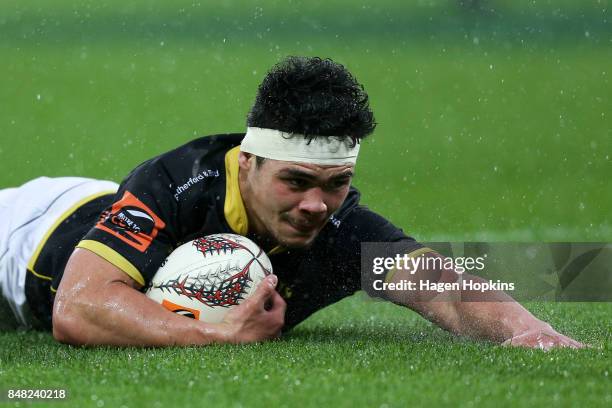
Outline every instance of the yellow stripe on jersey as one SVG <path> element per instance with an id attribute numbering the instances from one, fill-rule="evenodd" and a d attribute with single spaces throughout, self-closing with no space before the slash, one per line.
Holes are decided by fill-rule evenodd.
<path id="1" fill-rule="evenodd" d="M 145 284 L 144 278 L 138 269 L 133 264 L 120 254 L 111 248 L 97 241 L 89 240 L 82 240 L 77 246 L 77 248 L 84 248 L 96 254 L 123 271 L 124 272 L 141 285 Z"/>
<path id="2" fill-rule="evenodd" d="M 273 255 L 281 253 L 286 251 L 287 249 L 288 248 L 279 245 L 272 248 L 268 253 L 267 251 L 267 255 Z"/>
<path id="3" fill-rule="evenodd" d="M 412 258 L 417 257 L 426 253 L 432 252 L 436 252 L 430 248 L 426 247 L 423 247 L 411 252 L 407 254 L 408 258 Z M 389 283 L 394 275 L 397 269 L 392 269 L 387 275 L 385 279 L 385 283 Z"/>
<path id="4" fill-rule="evenodd" d="M 224 212 L 225 218 L 232 230 L 236 233 L 240 235 L 246 236 L 248 229 L 248 219 L 240 191 L 238 178 L 239 170 L 238 157 L 240 150 L 240 146 L 236 146 L 228 151 L 225 157 L 226 179 L 226 196 L 224 204 Z M 268 252 L 268 256 L 283 252 L 287 249 L 281 246 L 277 246 Z"/>
<path id="5" fill-rule="evenodd" d="M 224 205 L 224 212 L 225 218 L 232 230 L 237 234 L 245 236 L 248 231 L 248 219 L 240 191 L 238 178 L 239 170 L 238 157 L 240 150 L 240 146 L 236 146 L 228 151 L 225 156 L 226 182 L 226 195 Z"/>
<path id="6" fill-rule="evenodd" d="M 73 214 L 77 209 L 91 201 L 102 196 L 116 193 L 116 191 L 104 191 L 86 197 L 76 203 L 63 213 L 54 223 L 46 233 L 41 241 L 38 245 L 33 255 L 28 262 L 28 270 L 33 273 L 36 277 L 47 280 L 52 280 L 52 277 L 41 274 L 36 271 L 34 267 L 43 248 L 52 234 L 66 218 Z"/>

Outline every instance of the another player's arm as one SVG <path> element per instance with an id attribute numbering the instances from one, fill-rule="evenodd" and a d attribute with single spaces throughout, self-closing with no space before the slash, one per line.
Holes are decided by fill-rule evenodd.
<path id="1" fill-rule="evenodd" d="M 56 295 L 53 311 L 53 335 L 58 341 L 78 345 L 158 346 L 181 345 L 204 345 L 214 343 L 244 343 L 269 339 L 277 337 L 284 323 L 285 302 L 275 290 L 276 276 L 267 277 L 252 297 L 228 313 L 224 321 L 218 324 L 210 324 L 191 319 L 169 312 L 137 290 L 139 284 L 118 268 L 92 252 L 77 248 L 69 260 Z"/>
<path id="2" fill-rule="evenodd" d="M 446 292 L 442 295 L 434 291 L 417 290 L 413 291 L 387 291 L 385 294 L 390 301 L 409 307 L 444 329 L 459 335 L 490 340 L 508 345 L 548 349 L 554 347 L 569 347 L 580 348 L 584 345 L 555 331 L 549 324 L 538 319 L 503 291 L 490 291 L 485 293 L 477 291 Z M 394 270 L 388 282 L 413 281 L 417 283 L 422 280 L 452 283 L 458 280 L 458 274 L 452 269 L 430 270 L 420 270 L 413 274 L 405 270 Z M 484 282 L 481 278 L 463 273 L 463 279 Z M 430 257 L 442 257 L 438 253 L 432 252 L 424 255 Z M 439 300 L 443 295 L 445 300 Z M 439 299 L 433 300 L 437 295 Z"/>

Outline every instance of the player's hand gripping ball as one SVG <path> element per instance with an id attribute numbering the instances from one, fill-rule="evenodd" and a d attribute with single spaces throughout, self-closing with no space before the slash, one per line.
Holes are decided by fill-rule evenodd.
<path id="1" fill-rule="evenodd" d="M 220 322 L 231 308 L 239 304 L 253 293 L 260 282 L 268 275 L 272 273 L 272 266 L 270 260 L 262 249 L 248 238 L 239 235 L 223 233 L 211 235 L 196 239 L 180 246 L 171 253 L 154 276 L 146 293 L 148 297 L 156 301 L 169 310 L 182 315 L 210 323 Z"/>

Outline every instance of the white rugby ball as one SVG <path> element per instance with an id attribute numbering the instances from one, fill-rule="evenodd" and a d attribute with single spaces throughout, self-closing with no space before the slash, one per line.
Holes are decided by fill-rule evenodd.
<path id="1" fill-rule="evenodd" d="M 156 273 L 145 294 L 172 312 L 206 322 L 213 323 L 220 322 L 229 310 L 251 296 L 260 282 L 268 275 L 272 273 L 272 266 L 270 260 L 262 249 L 248 238 L 234 234 L 223 233 L 210 235 L 185 243 L 174 250 L 168 257 Z"/>

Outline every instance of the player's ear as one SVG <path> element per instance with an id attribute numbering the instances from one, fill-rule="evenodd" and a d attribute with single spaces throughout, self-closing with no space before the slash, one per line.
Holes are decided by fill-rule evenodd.
<path id="1" fill-rule="evenodd" d="M 240 151 L 239 153 L 238 160 L 240 169 L 244 171 L 249 171 L 252 166 L 255 166 L 255 156 L 249 153 L 247 153 Z"/>

